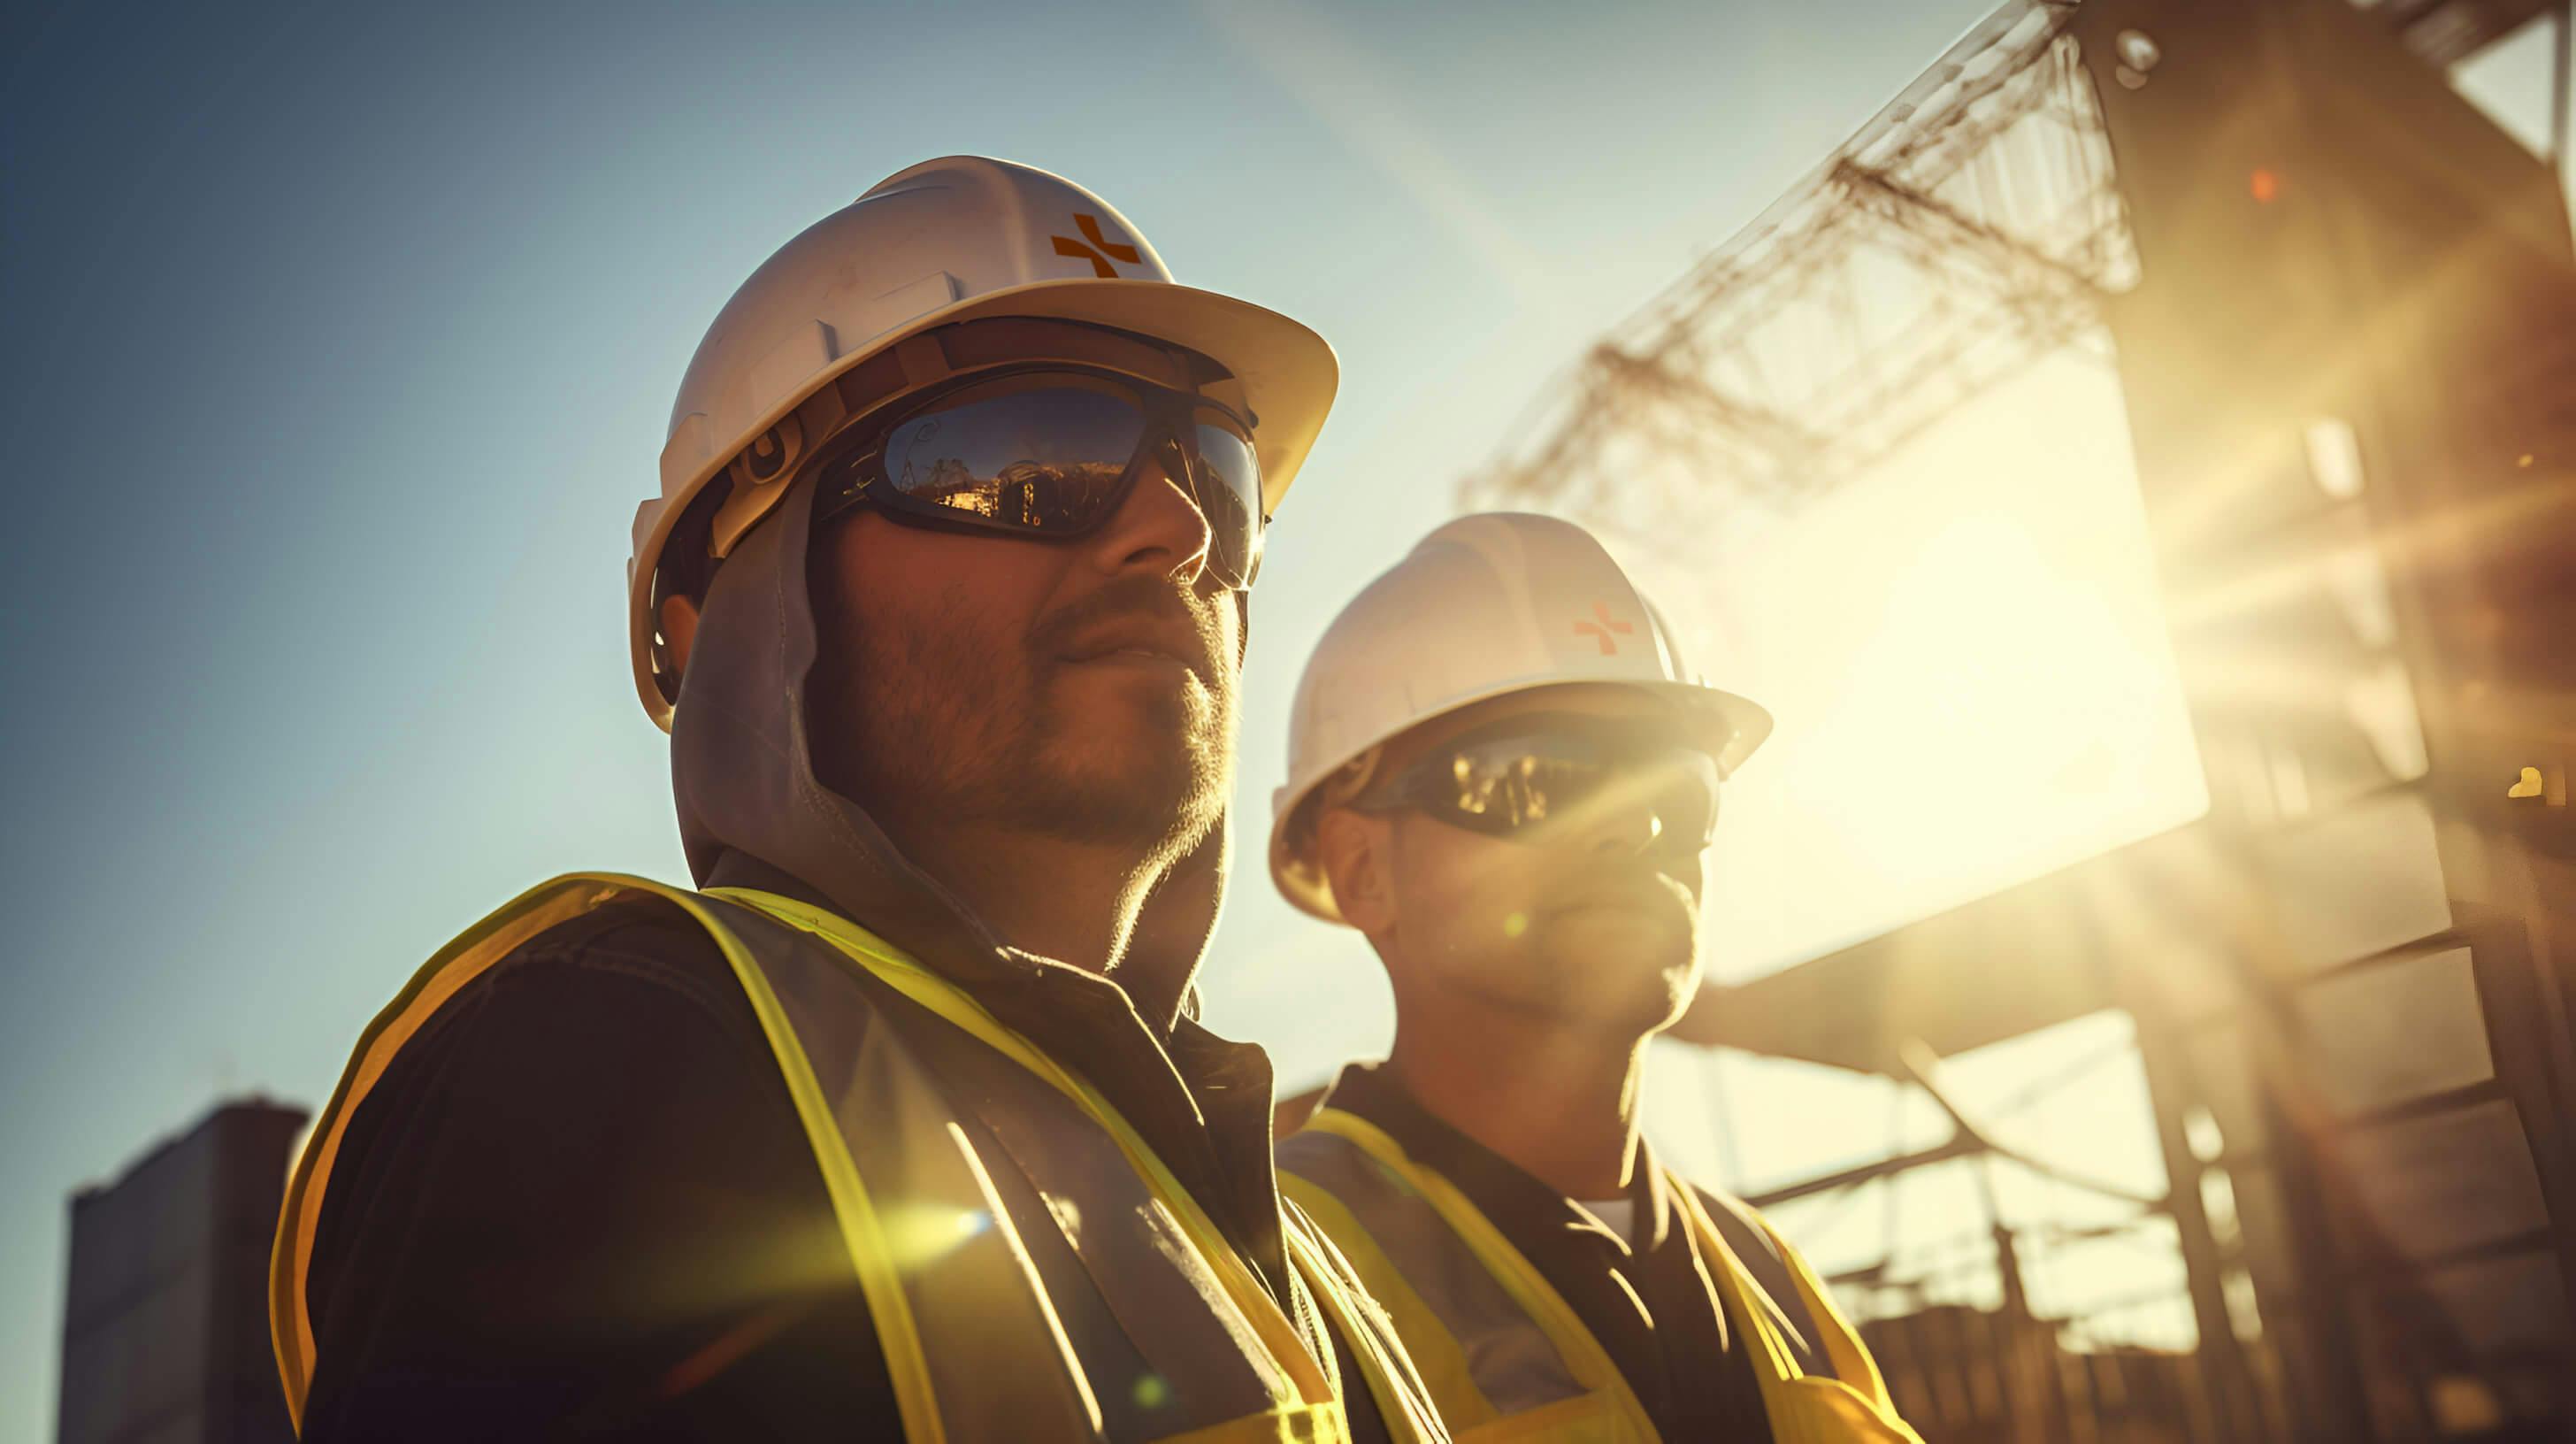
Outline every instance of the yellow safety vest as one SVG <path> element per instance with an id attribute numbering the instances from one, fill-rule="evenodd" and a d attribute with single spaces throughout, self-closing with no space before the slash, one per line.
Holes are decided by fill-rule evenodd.
<path id="1" fill-rule="evenodd" d="M 290 1182 L 271 1267 L 271 1331 L 290 1410 L 300 1430 L 316 1360 L 306 1282 L 323 1201 L 349 1119 L 407 1042 L 471 980 L 539 934 L 621 897 L 659 897 L 694 919 L 720 948 L 771 1046 L 825 1183 L 848 1258 L 871 1311 L 908 1440 L 920 1443 L 1049 1439 L 1186 1439 L 1195 1444 L 1342 1444 L 1348 1437 L 1338 1365 L 1310 1315 L 1302 1334 L 1166 1166 L 1106 1099 L 948 981 L 847 920 L 788 898 L 737 888 L 698 893 L 620 875 L 571 875 L 535 888 L 463 934 L 427 964 L 366 1031 Z M 1295 1208 L 1287 1207 L 1285 1248 L 1305 1291 L 1290 1290 L 1302 1313 L 1310 1295 L 1348 1343 L 1398 1442 L 1445 1440 L 1383 1317 L 1359 1292 L 1348 1265 Z M 1051 1297 L 1022 1241 L 1032 1229 L 1060 1230 L 1097 1295 Z M 1017 1170 L 1043 1207 L 1009 1206 L 992 1181 L 996 1170 Z"/>
<path id="2" fill-rule="evenodd" d="M 1383 1130 L 1351 1113 L 1327 1106 L 1280 1146 L 1281 1188 L 1338 1244 L 1372 1297 L 1389 1311 L 1409 1355 L 1457 1444 L 1542 1440 L 1579 1444 L 1653 1444 L 1660 1436 L 1637 1397 L 1595 1336 L 1539 1271 L 1451 1181 L 1412 1157 Z M 1729 1244 L 1693 1189 L 1676 1178 L 1675 1189 L 1733 1329 L 1750 1342 L 1765 1409 L 1778 1444 L 1922 1444 L 1897 1415 L 1874 1361 L 1805 1262 L 1782 1241 L 1777 1247 L 1838 1378 L 1805 1375 L 1782 1332 L 1779 1311 Z"/>

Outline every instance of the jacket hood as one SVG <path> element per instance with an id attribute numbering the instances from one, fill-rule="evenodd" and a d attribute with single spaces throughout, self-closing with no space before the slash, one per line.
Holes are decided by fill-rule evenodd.
<path id="1" fill-rule="evenodd" d="M 737 543 L 708 585 L 670 731 L 673 781 L 682 841 L 694 879 L 704 887 L 727 852 L 738 852 L 800 880 L 842 914 L 961 983 L 1029 970 L 1037 960 L 1008 946 L 951 890 L 907 860 L 858 802 L 830 790 L 815 774 L 806 709 L 808 684 L 818 649 L 808 573 L 815 488 L 810 477 L 797 481 L 772 514 Z M 1146 904 L 1116 975 L 1141 997 L 1183 994 L 1211 935 L 1223 897 L 1231 829 L 1222 821 L 1195 852 L 1172 869 Z M 1057 960 L 1098 972 L 1099 959 Z M 1195 1015 L 1194 992 L 1182 1010 Z"/>

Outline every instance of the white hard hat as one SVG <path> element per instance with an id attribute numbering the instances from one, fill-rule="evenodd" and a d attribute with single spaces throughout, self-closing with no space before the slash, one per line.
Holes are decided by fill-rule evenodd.
<path id="1" fill-rule="evenodd" d="M 1063 319 L 1111 326 L 1199 352 L 1233 374 L 1254 421 L 1265 513 L 1275 511 L 1322 425 L 1337 387 L 1337 362 L 1321 336 L 1285 316 L 1231 297 L 1177 285 L 1152 245 L 1120 213 L 1084 188 L 1043 170 L 982 157 L 948 157 L 903 169 L 783 245 L 742 284 L 713 322 L 684 374 L 660 460 L 661 494 L 637 508 L 628 572 L 631 650 L 636 684 L 647 712 L 667 731 L 674 700 L 656 666 L 655 577 L 667 542 L 688 505 L 747 447 L 837 376 L 919 332 L 955 322 L 997 316 Z M 787 474 L 727 498 L 714 531 L 719 556 L 784 494 Z"/>
<path id="2" fill-rule="evenodd" d="M 1273 879 L 1291 903 L 1327 921 L 1343 921 L 1316 859 L 1309 855 L 1311 821 L 1300 816 L 1316 789 L 1346 764 L 1427 720 L 1506 693 L 1570 683 L 1611 683 L 1638 686 L 1675 700 L 1698 722 L 1722 776 L 1732 772 L 1770 732 L 1773 719 L 1757 704 L 1704 683 L 1683 659 L 1664 619 L 1590 533 L 1567 521 L 1531 514 L 1490 512 L 1441 525 L 1350 603 L 1328 629 L 1302 675 L 1291 711 L 1287 783 L 1275 792 L 1269 856 Z"/>

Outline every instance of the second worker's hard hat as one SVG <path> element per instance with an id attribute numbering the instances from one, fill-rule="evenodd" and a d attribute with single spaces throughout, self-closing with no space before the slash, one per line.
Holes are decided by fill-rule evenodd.
<path id="1" fill-rule="evenodd" d="M 756 447 L 827 383 L 924 330 L 985 317 L 1046 318 L 1108 326 L 1195 351 L 1229 372 L 1253 421 L 1265 516 L 1276 509 L 1320 430 L 1338 384 L 1337 362 L 1323 338 L 1289 317 L 1232 297 L 1176 284 L 1157 252 L 1125 217 L 1093 193 L 1052 173 L 987 157 L 937 159 L 899 171 L 787 242 L 746 280 L 718 314 L 686 369 L 660 460 L 660 491 L 635 513 L 628 573 L 630 647 L 636 684 L 648 715 L 668 730 L 678 682 L 660 643 L 656 588 L 666 548 L 684 514 L 740 458 L 751 474 L 736 477 L 709 527 L 711 555 L 720 556 L 777 502 L 796 473 L 795 455 Z"/>
<path id="2" fill-rule="evenodd" d="M 1424 721 L 1508 693 L 1572 682 L 1642 686 L 1678 704 L 1693 721 L 1722 775 L 1731 773 L 1772 730 L 1771 715 L 1752 701 L 1708 684 L 1688 665 L 1663 617 L 1590 533 L 1564 520 L 1524 513 L 1488 513 L 1456 519 L 1433 531 L 1348 605 L 1325 633 L 1301 678 L 1291 708 L 1287 783 L 1275 793 L 1269 857 L 1273 880 L 1292 904 L 1327 921 L 1343 921 L 1311 848 L 1313 802 L 1321 786 L 1342 768 Z"/>

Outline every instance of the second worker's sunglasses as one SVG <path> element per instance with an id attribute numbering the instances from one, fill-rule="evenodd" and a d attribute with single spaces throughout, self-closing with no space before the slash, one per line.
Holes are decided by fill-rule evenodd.
<path id="1" fill-rule="evenodd" d="M 1161 385 L 1119 367 L 1067 359 L 1034 359 L 982 368 L 906 395 L 858 419 L 816 452 L 818 523 L 865 504 L 904 524 L 1045 540 L 1074 540 L 1097 532 L 1116 513 L 1148 466 L 1155 465 L 1193 501 L 1210 531 L 1208 570 L 1229 589 L 1249 589 L 1260 568 L 1266 519 L 1251 419 L 1205 394 Z"/>
<path id="2" fill-rule="evenodd" d="M 1446 742 L 1393 775 L 1364 788 L 1349 804 L 1364 813 L 1411 809 L 1438 821 L 1486 836 L 1534 841 L 1618 814 L 1644 813 L 1653 819 L 1653 847 L 1697 851 L 1713 842 L 1720 782 L 1717 762 L 1707 751 L 1673 740 L 1665 729 L 1629 727 L 1573 715 L 1522 714 Z"/>

